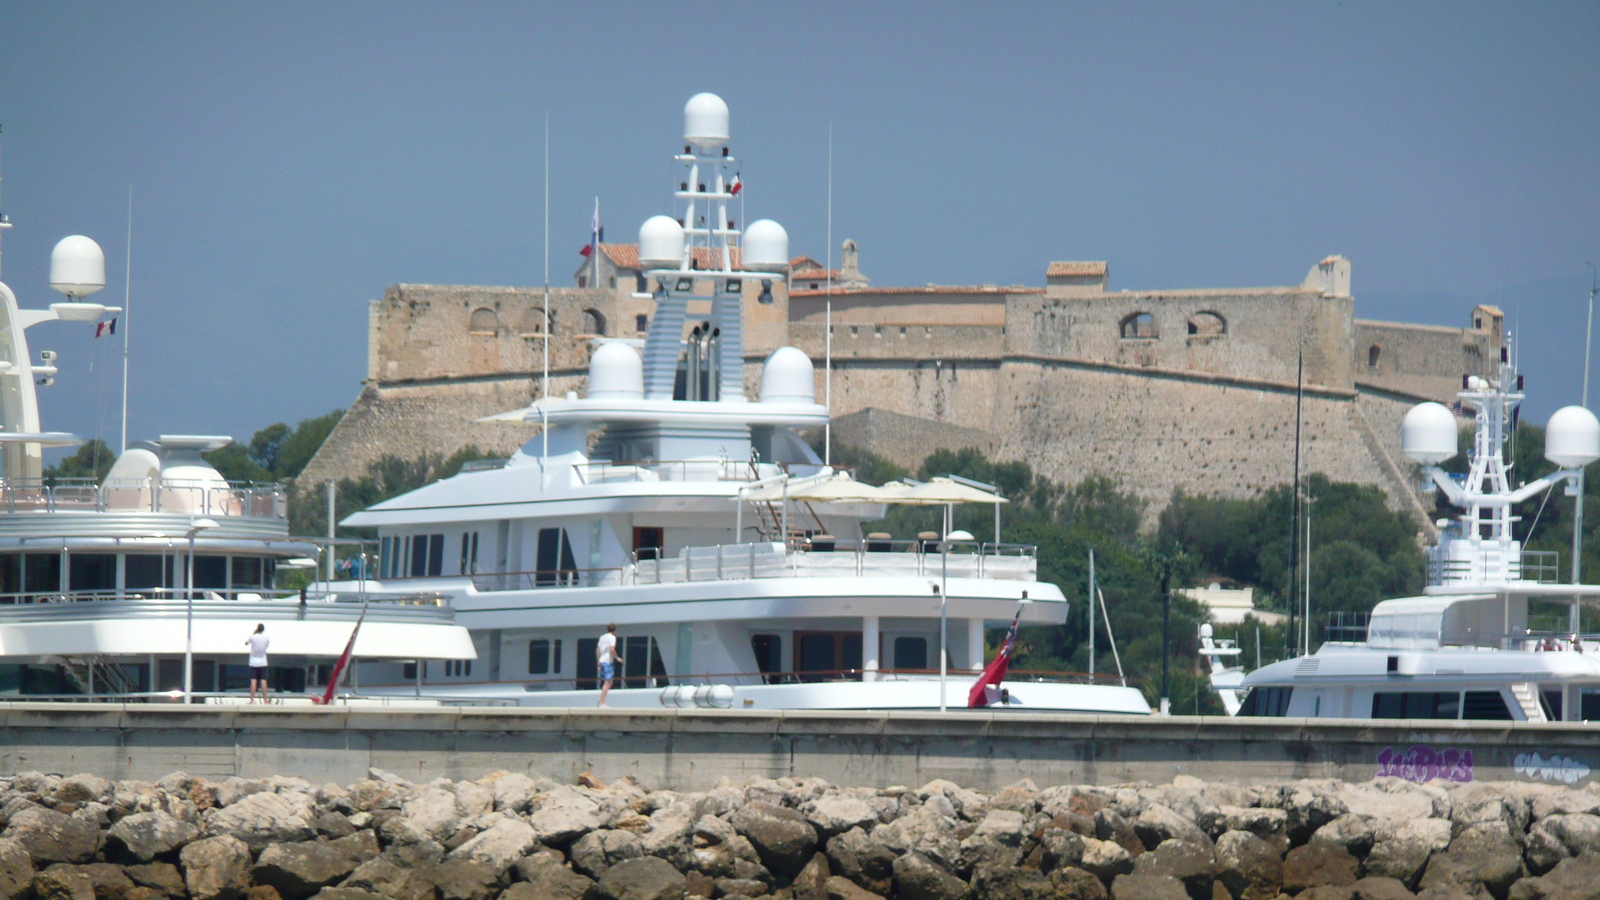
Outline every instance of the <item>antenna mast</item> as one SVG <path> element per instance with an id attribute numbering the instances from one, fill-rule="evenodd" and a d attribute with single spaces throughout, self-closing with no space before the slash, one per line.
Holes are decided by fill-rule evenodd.
<path id="1" fill-rule="evenodd" d="M 128 331 L 131 320 L 131 231 L 133 211 L 133 186 L 130 181 L 128 205 L 125 274 L 125 300 L 122 314 L 123 346 L 121 452 L 125 453 L 127 449 L 129 378 L 129 338 Z"/>
<path id="2" fill-rule="evenodd" d="M 0 211 L 0 235 L 3 235 L 4 230 L 9 229 L 11 225 L 7 217 Z"/>
<path id="3" fill-rule="evenodd" d="M 544 233 L 543 322 L 540 330 L 542 337 L 542 375 L 541 398 L 549 398 L 549 349 L 550 333 L 549 298 L 549 116 L 546 110 L 545 117 L 544 154 Z"/>
<path id="4" fill-rule="evenodd" d="M 828 138 L 826 266 L 825 297 L 825 366 L 824 403 L 828 412 L 828 420 L 825 424 L 825 444 L 824 463 L 831 466 L 831 377 L 832 373 L 831 356 L 832 333 L 831 320 L 831 296 L 833 283 L 832 256 L 832 227 L 833 209 L 832 204 L 833 182 L 833 126 L 830 120 Z"/>

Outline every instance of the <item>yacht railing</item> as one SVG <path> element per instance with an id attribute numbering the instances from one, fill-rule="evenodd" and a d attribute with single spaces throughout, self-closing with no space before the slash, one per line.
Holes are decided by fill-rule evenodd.
<path id="1" fill-rule="evenodd" d="M 634 559 L 624 579 L 628 583 L 653 584 L 794 577 L 897 576 L 939 576 L 1034 581 L 1038 571 L 1035 545 L 953 541 L 950 553 L 942 554 L 932 547 L 938 542 L 884 540 L 867 540 L 858 542 L 832 541 L 798 545 L 807 549 L 786 548 L 782 542 L 761 542 L 692 547 L 681 550 L 675 558 Z"/>
<path id="2" fill-rule="evenodd" d="M 142 703 L 183 703 L 183 693 L 179 690 L 154 691 L 36 694 L 0 694 L 0 701 L 9 702 Z M 386 707 L 409 707 L 418 705 L 418 699 L 405 696 L 360 694 L 341 691 L 336 694 L 329 709 L 354 705 Z M 430 696 L 421 700 L 432 705 L 455 707 L 513 707 L 518 705 L 515 700 L 505 698 Z M 206 705 L 252 705 L 249 691 L 241 690 L 210 692 L 192 691 L 195 703 Z M 273 690 L 264 706 L 317 706 L 322 690 L 303 693 Z"/>
<path id="3" fill-rule="evenodd" d="M 720 684 L 741 685 L 864 682 L 868 673 L 879 682 L 938 681 L 939 669 L 885 668 L 870 670 L 857 667 L 848 669 L 701 673 L 681 675 L 653 674 L 618 674 L 613 687 L 621 689 L 648 689 L 687 685 Z M 500 681 L 423 683 L 422 695 L 426 697 L 430 688 L 491 688 L 509 685 L 521 685 L 526 692 L 566 690 L 598 690 L 600 683 L 595 676 L 575 677 L 570 676 Z M 1004 679 L 1009 683 L 1023 682 L 1123 686 L 1123 679 L 1116 675 L 1063 671 L 1011 669 Z M 969 682 L 978 676 L 977 671 L 951 669 L 947 675 L 951 682 Z M 363 685 L 367 688 L 413 688 L 414 681 Z M 1139 684 L 1139 679 L 1129 679 L 1130 684 Z"/>
<path id="4" fill-rule="evenodd" d="M 57 606 L 85 603 L 147 603 L 153 606 L 169 604 L 181 609 L 190 601 L 213 604 L 242 603 L 259 603 L 267 606 L 289 608 L 302 606 L 324 608 L 334 605 L 344 608 L 370 603 L 383 606 L 447 607 L 448 595 L 433 592 L 381 593 L 375 592 L 310 590 L 306 592 L 257 589 L 148 588 L 121 590 L 91 590 L 14 593 L 0 593 L 0 606 L 24 607 Z M 0 610 L 0 619 L 6 615 Z"/>
<path id="5" fill-rule="evenodd" d="M 0 479 L 0 511 L 7 513 L 100 512 L 161 513 L 216 517 L 241 517 L 285 519 L 287 515 L 287 494 L 284 485 L 272 483 L 208 481 L 156 478 L 111 479 L 98 483 L 88 478 Z"/>
<path id="6" fill-rule="evenodd" d="M 751 483 L 771 476 L 763 475 L 749 462 L 731 459 L 700 459 L 696 460 L 653 460 L 619 461 L 594 460 L 574 467 L 579 481 L 586 485 L 621 482 L 700 482 L 715 481 Z M 841 472 L 851 471 L 852 466 L 839 465 L 827 467 L 806 463 L 780 463 L 776 466 L 796 478 L 815 475 L 827 468 Z"/>
<path id="7" fill-rule="evenodd" d="M 1427 581 L 1428 585 L 1461 584 L 1482 579 L 1486 570 L 1492 571 L 1493 566 L 1486 567 L 1481 560 L 1450 557 L 1438 548 L 1432 548 L 1427 554 Z M 1522 550 L 1519 559 L 1507 560 L 1505 570 L 1510 580 L 1546 584 L 1561 583 L 1559 551 L 1538 551 Z"/>

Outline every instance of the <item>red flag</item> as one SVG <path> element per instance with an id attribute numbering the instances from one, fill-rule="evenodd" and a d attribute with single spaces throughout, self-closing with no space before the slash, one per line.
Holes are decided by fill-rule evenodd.
<path id="1" fill-rule="evenodd" d="M 740 176 L 736 173 L 729 186 L 729 193 L 732 195 L 738 195 L 742 188 L 742 182 Z"/>
<path id="2" fill-rule="evenodd" d="M 361 613 L 344 650 L 334 667 L 325 691 L 320 698 L 313 696 L 313 702 L 322 705 L 329 705 L 332 701 L 335 691 L 344 671 L 351 661 L 354 645 L 368 606 L 364 604 Z"/>
<path id="3" fill-rule="evenodd" d="M 1018 611 L 1011 625 L 1004 641 L 996 657 L 983 671 L 969 693 L 969 708 L 984 708 L 990 704 L 989 687 L 994 688 L 996 695 L 1009 666 L 1013 651 L 1021 610 L 1020 605 Z"/>

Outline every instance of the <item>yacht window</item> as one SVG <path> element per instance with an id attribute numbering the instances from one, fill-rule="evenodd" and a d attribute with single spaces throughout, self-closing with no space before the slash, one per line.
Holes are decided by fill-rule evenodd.
<path id="1" fill-rule="evenodd" d="M 920 637 L 897 637 L 894 642 L 894 669 L 926 669 L 928 657 L 928 642 L 926 638 Z"/>
<path id="2" fill-rule="evenodd" d="M 1277 717 L 1286 716 L 1293 691 L 1293 687 L 1259 687 L 1252 690 L 1246 698 L 1240 709 L 1239 716 Z"/>
<path id="3" fill-rule="evenodd" d="M 1514 719 L 1500 691 L 1466 691 L 1462 708 L 1462 718 L 1470 720 L 1499 720 L 1508 721 Z"/>
<path id="4" fill-rule="evenodd" d="M 258 557 L 234 557 L 233 562 L 233 584 L 234 588 L 251 587 L 264 587 L 265 583 L 262 577 L 263 573 L 262 560 Z"/>
<path id="5" fill-rule="evenodd" d="M 1540 698 L 1547 721 L 1563 721 L 1563 691 L 1559 689 L 1547 689 L 1540 692 Z"/>
<path id="6" fill-rule="evenodd" d="M 379 578 L 390 578 L 393 573 L 394 549 L 394 538 L 389 536 L 382 536 L 380 542 Z"/>
<path id="7" fill-rule="evenodd" d="M 442 572 L 442 563 L 444 547 L 444 534 L 434 534 L 432 535 L 417 535 L 410 538 L 410 577 L 439 576 Z"/>
<path id="8" fill-rule="evenodd" d="M 561 663 L 561 639 L 538 639 L 530 641 L 528 669 L 529 674 L 559 674 Z"/>
<path id="9" fill-rule="evenodd" d="M 781 636 L 772 634 L 758 634 L 752 636 L 751 643 L 758 671 L 764 675 L 768 675 L 781 671 Z M 771 679 L 764 678 L 764 683 L 774 683 Z"/>
<path id="10" fill-rule="evenodd" d="M 575 686 L 577 690 L 594 690 L 600 687 L 598 679 L 597 638 L 580 638 L 577 647 Z"/>
<path id="11" fill-rule="evenodd" d="M 444 534 L 434 534 L 429 537 L 429 560 L 427 570 L 428 576 L 438 576 L 442 574 L 442 565 L 444 550 Z"/>
<path id="12" fill-rule="evenodd" d="M 661 549 L 664 545 L 664 530 L 659 527 L 634 527 L 633 532 L 633 547 L 637 560 L 656 559 L 661 557 Z"/>
<path id="13" fill-rule="evenodd" d="M 571 545 L 564 528 L 546 528 L 539 530 L 537 542 L 537 567 L 535 583 L 540 586 L 563 584 L 572 584 L 576 582 L 576 564 Z"/>
<path id="14" fill-rule="evenodd" d="M 1458 719 L 1460 710 L 1460 695 L 1454 692 L 1379 692 L 1373 696 L 1372 718 L 1397 719 Z"/>
<path id="15" fill-rule="evenodd" d="M 660 687 L 668 685 L 664 663 L 655 638 L 647 636 L 629 636 L 623 640 L 625 648 L 623 652 L 624 658 L 623 686 L 631 688 Z"/>
<path id="16" fill-rule="evenodd" d="M 477 569 L 478 545 L 478 532 L 464 532 L 461 541 L 460 566 L 459 570 L 460 574 L 475 574 Z"/>
<path id="17" fill-rule="evenodd" d="M 129 590 L 160 588 L 164 586 L 164 557 L 157 554 L 130 554 L 126 555 L 124 562 L 125 571 L 124 576 L 125 588 Z"/>
<path id="18" fill-rule="evenodd" d="M 221 556 L 201 556 L 197 555 L 194 560 L 193 572 L 194 576 L 193 586 L 200 589 L 223 590 L 227 588 L 227 557 Z"/>
<path id="19" fill-rule="evenodd" d="M 27 593 L 50 592 L 59 591 L 61 586 L 61 558 L 59 553 L 38 554 L 31 553 L 24 556 L 23 589 Z"/>
<path id="20" fill-rule="evenodd" d="M 19 594 L 21 590 L 21 560 L 18 554 L 0 554 L 0 602 L 9 603 L 16 601 L 14 595 Z"/>
<path id="21" fill-rule="evenodd" d="M 72 591 L 114 591 L 116 586 L 116 556 L 112 554 L 72 554 L 70 557 L 69 584 Z"/>
<path id="22" fill-rule="evenodd" d="M 814 672 L 820 674 L 801 678 L 806 681 L 837 680 L 847 673 L 860 669 L 862 662 L 862 636 L 860 632 L 796 632 L 795 638 L 797 654 L 796 669 L 802 672 Z"/>

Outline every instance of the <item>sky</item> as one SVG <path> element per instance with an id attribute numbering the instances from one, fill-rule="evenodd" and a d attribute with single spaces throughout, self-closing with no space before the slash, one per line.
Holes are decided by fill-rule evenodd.
<path id="1" fill-rule="evenodd" d="M 1113 290 L 1297 285 L 1314 262 L 1334 252 L 1351 258 L 1358 317 L 1463 326 L 1474 303 L 1501 304 L 1521 348 L 1532 420 L 1579 399 L 1591 261 L 1600 262 L 1600 3 L 920 3 L 914 4 L 108 3 L 0 1 L 0 207 L 15 226 L 3 234 L 3 273 L 24 307 L 48 305 L 48 252 L 66 234 L 91 235 L 108 255 L 108 305 L 131 293 L 129 439 L 183 432 L 248 436 L 273 421 L 293 422 L 351 404 L 366 370 L 366 305 L 393 283 L 536 285 L 544 281 L 545 123 L 549 123 L 549 281 L 571 286 L 597 196 L 610 241 L 631 241 L 644 218 L 666 211 L 685 100 L 706 90 L 728 101 L 750 218 L 771 217 L 786 225 L 794 254 L 827 255 L 829 146 L 832 133 L 832 245 L 854 238 L 873 284 L 1041 284 L 1050 259 L 1108 259 Z M 59 351 L 61 375 L 41 396 L 45 428 L 120 442 L 121 345 L 81 324 L 48 323 L 29 330 L 32 347 Z M 126 265 L 129 186 L 133 193 L 132 282 Z"/>

